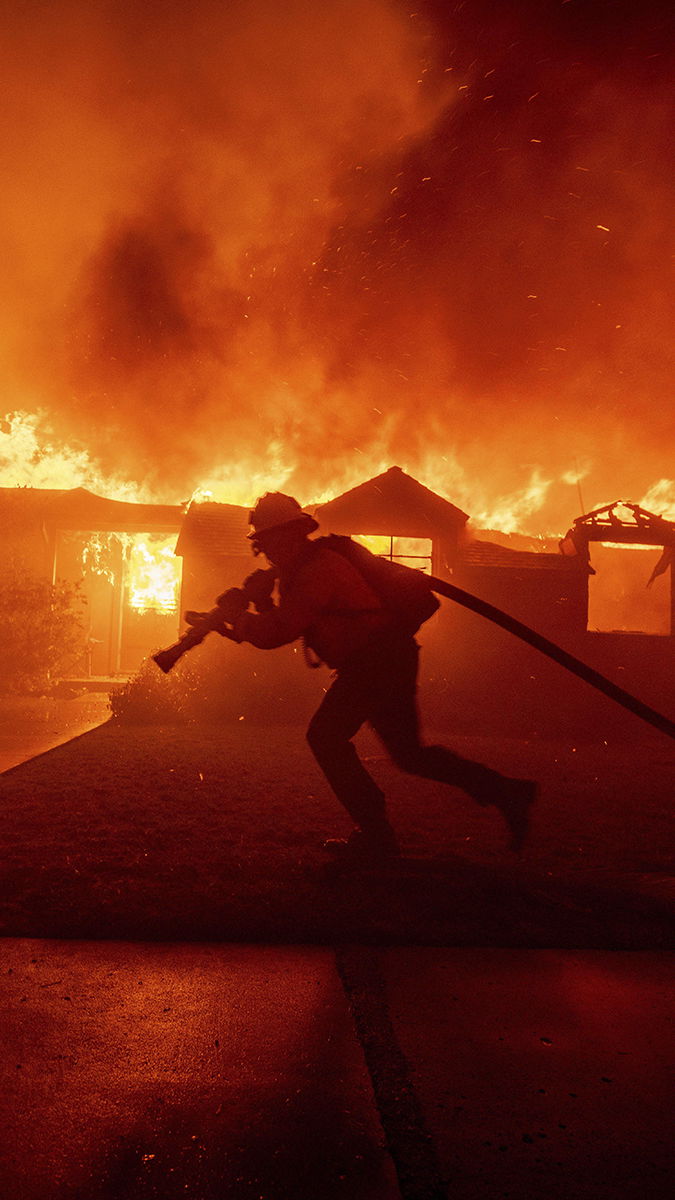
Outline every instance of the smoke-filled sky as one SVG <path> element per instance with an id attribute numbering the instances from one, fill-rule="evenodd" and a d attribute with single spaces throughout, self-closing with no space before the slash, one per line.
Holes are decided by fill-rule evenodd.
<path id="1" fill-rule="evenodd" d="M 141 483 L 161 501 L 180 501 L 200 486 L 217 485 L 216 497 L 246 503 L 262 490 L 281 486 L 307 502 L 338 492 L 396 462 L 476 516 L 512 508 L 529 531 L 563 530 L 584 506 L 651 497 L 656 512 L 675 502 L 671 332 L 673 74 L 667 52 L 674 34 L 667 3 L 618 4 L 607 0 L 427 0 L 413 6 L 393 0 L 191 0 L 41 0 L 22 0 L 2 10 L 3 82 L 0 110 L 2 289 L 0 355 L 6 411 L 36 413 L 48 444 L 85 448 L 105 473 Z"/>

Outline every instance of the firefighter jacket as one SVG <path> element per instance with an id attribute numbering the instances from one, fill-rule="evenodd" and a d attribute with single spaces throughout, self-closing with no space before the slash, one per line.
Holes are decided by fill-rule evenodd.
<path id="1" fill-rule="evenodd" d="M 279 603 L 269 611 L 261 613 L 245 612 L 234 623 L 233 631 L 236 640 L 249 642 L 262 649 L 276 648 L 303 638 L 306 646 L 331 668 L 339 668 L 359 653 L 375 638 L 394 630 L 394 620 L 371 587 L 344 556 L 323 547 L 315 546 L 311 541 L 307 543 L 307 552 L 294 566 L 292 572 L 282 575 L 279 581 Z"/>

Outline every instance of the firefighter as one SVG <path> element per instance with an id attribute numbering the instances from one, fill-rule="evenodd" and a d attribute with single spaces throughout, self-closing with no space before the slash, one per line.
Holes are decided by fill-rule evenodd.
<path id="1" fill-rule="evenodd" d="M 351 741 L 366 721 L 375 730 L 394 762 L 406 772 L 461 788 L 480 805 L 493 805 L 504 815 L 512 849 L 519 850 L 526 838 L 536 787 L 532 781 L 512 779 L 439 745 L 426 745 L 421 741 L 417 705 L 418 644 L 410 631 L 402 629 L 392 613 L 347 558 L 308 536 L 318 528 L 317 521 L 290 496 L 269 492 L 258 501 L 250 515 L 252 530 L 249 536 L 254 554 L 264 554 L 273 569 L 255 571 L 240 590 L 226 593 L 224 618 L 231 623 L 233 638 L 267 650 L 303 639 L 307 651 L 334 670 L 336 676 L 308 727 L 307 741 L 336 796 L 351 817 L 355 827 L 348 839 L 330 839 L 324 847 L 336 857 L 367 862 L 399 855 L 398 839 L 387 817 L 384 793 L 365 769 Z M 248 611 L 251 599 L 258 611 Z M 278 602 L 271 597 L 276 585 Z"/>

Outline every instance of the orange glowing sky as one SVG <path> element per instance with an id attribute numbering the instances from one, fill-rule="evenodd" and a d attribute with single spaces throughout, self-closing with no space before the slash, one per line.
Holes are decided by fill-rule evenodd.
<path id="1" fill-rule="evenodd" d="M 247 503 L 269 486 L 295 492 L 303 503 L 324 498 L 397 463 L 480 519 L 540 532 L 563 531 L 580 511 L 578 476 L 586 509 L 622 497 L 675 514 L 671 336 L 672 182 L 670 159 L 674 90 L 666 59 L 670 5 L 486 0 L 408 6 L 388 0 L 193 1 L 64 0 L 51 6 L 29 0 L 3 12 L 4 86 L 0 110 L 2 281 L 0 353 L 6 412 L 34 415 L 0 426 L 0 483 L 56 486 L 77 455 L 119 486 L 172 503 L 210 485 L 218 498 Z"/>

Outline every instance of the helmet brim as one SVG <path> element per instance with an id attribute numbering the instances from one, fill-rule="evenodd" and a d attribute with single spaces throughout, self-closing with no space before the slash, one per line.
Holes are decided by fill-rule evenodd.
<path id="1" fill-rule="evenodd" d="M 309 513 L 303 513 L 302 515 L 291 520 L 268 526 L 259 530 L 255 530 L 247 535 L 248 540 L 253 541 L 258 540 L 265 537 L 268 533 L 293 526 L 302 526 L 307 534 L 313 532 L 319 528 L 318 522 Z"/>

